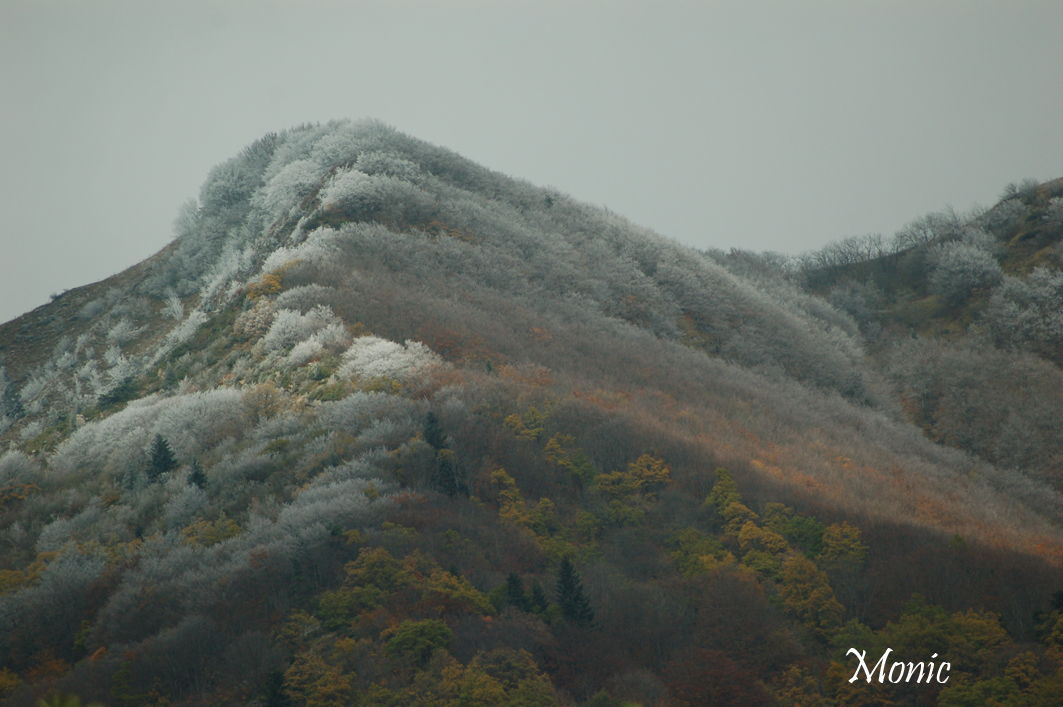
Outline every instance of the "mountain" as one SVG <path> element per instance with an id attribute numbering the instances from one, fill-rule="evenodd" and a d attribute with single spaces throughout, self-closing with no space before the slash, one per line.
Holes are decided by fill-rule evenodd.
<path id="1" fill-rule="evenodd" d="M 108 280 L 65 292 L 50 304 L 0 326 L 0 656 L 0 695 L 19 706 L 60 691 L 111 704 L 381 705 L 858 704 L 966 704 L 984 694 L 1048 705 L 1063 676 L 1063 507 L 1048 426 L 1062 403 L 1050 313 L 1058 262 L 1055 186 L 1027 185 L 984 214 L 927 217 L 878 250 L 841 262 L 844 243 L 799 261 L 765 254 L 698 252 L 558 192 L 517 181 L 375 122 L 335 122 L 267 135 L 209 173 L 198 200 L 181 207 L 172 243 L 152 258 Z M 848 648 L 879 656 L 888 647 L 905 661 L 949 660 L 951 682 L 885 685 L 848 682 L 857 666 Z M 984 415 L 987 380 L 999 411 Z M 1027 321 L 1022 333 L 992 324 Z"/>

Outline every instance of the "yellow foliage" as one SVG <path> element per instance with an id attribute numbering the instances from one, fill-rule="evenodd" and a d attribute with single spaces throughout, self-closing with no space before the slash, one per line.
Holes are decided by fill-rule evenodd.
<path id="1" fill-rule="evenodd" d="M 831 707 L 835 704 L 833 700 L 823 696 L 816 679 L 807 669 L 793 665 L 778 678 L 773 690 L 780 699 L 780 704 L 787 705 L 798 705 L 802 707 Z"/>
<path id="2" fill-rule="evenodd" d="M 17 674 L 5 667 L 0 668 L 0 697 L 4 697 L 12 693 L 21 685 L 22 681 Z"/>
<path id="3" fill-rule="evenodd" d="M 556 465 L 562 466 L 569 460 L 564 448 L 574 443 L 576 438 L 568 435 L 557 434 L 549 440 L 544 450 L 544 456 L 547 462 Z"/>
<path id="4" fill-rule="evenodd" d="M 782 566 L 780 556 L 760 550 L 753 549 L 747 552 L 742 559 L 742 566 L 756 572 L 773 579 L 778 579 Z"/>
<path id="5" fill-rule="evenodd" d="M 263 275 L 256 281 L 248 285 L 246 289 L 247 298 L 252 301 L 263 296 L 267 296 L 279 293 L 282 288 L 282 280 L 285 272 L 299 264 L 301 260 L 297 259 L 287 263 L 281 267 Z"/>
<path id="6" fill-rule="evenodd" d="M 556 508 L 554 503 L 548 498 L 541 498 L 530 515 L 530 524 L 533 531 L 537 536 L 549 536 L 561 530 L 561 526 L 555 516 Z"/>
<path id="7" fill-rule="evenodd" d="M 373 377 L 365 381 L 362 385 L 362 392 L 370 393 L 371 392 L 381 392 L 391 395 L 397 395 L 402 389 L 402 385 L 399 381 L 387 376 L 381 376 L 377 377 Z"/>
<path id="8" fill-rule="evenodd" d="M 515 413 L 508 416 L 504 419 L 503 424 L 506 428 L 511 430 L 518 436 L 525 439 L 533 440 L 537 440 L 543 432 L 543 427 L 547 416 L 533 406 L 526 411 L 522 417 L 520 414 Z"/>
<path id="9" fill-rule="evenodd" d="M 725 564 L 733 564 L 735 560 L 734 556 L 724 548 L 720 542 L 713 537 L 707 536 L 696 528 L 690 527 L 673 534 L 670 544 L 674 549 L 671 553 L 671 557 L 676 564 L 681 575 L 688 578 L 701 575 L 718 566 Z"/>
<path id="10" fill-rule="evenodd" d="M 782 580 L 779 587 L 779 594 L 784 609 L 815 635 L 823 639 L 840 623 L 845 610 L 837 600 L 831 587 L 827 575 L 810 560 L 799 554 L 795 554 L 784 561 L 782 567 Z"/>
<path id="11" fill-rule="evenodd" d="M 410 576 L 401 563 L 390 554 L 384 547 L 362 548 L 357 559 L 347 564 L 345 568 L 346 574 L 346 585 L 374 585 L 386 592 L 390 592 L 408 584 L 411 580 Z"/>
<path id="12" fill-rule="evenodd" d="M 531 516 L 527 509 L 523 496 L 514 479 L 506 473 L 504 469 L 499 469 L 491 473 L 491 482 L 499 488 L 499 517 L 506 521 L 522 527 L 529 527 L 531 523 Z"/>
<path id="13" fill-rule="evenodd" d="M 408 538 L 413 538 L 417 536 L 417 531 L 415 528 L 404 526 L 390 521 L 386 521 L 381 524 L 381 530 L 386 533 L 397 537 Z"/>
<path id="14" fill-rule="evenodd" d="M 265 274 L 258 280 L 249 284 L 246 290 L 247 298 L 253 301 L 263 296 L 267 296 L 279 293 L 282 288 L 281 277 L 274 272 Z"/>
<path id="15" fill-rule="evenodd" d="M 715 472 L 716 480 L 712 490 L 705 500 L 704 505 L 713 507 L 722 514 L 732 503 L 741 503 L 741 498 L 735 483 L 729 472 L 722 468 L 718 468 Z"/>
<path id="16" fill-rule="evenodd" d="M 1044 641 L 1049 647 L 1049 651 L 1055 656 L 1057 660 L 1063 661 L 1063 612 L 1053 611 L 1045 622 L 1041 626 L 1044 636 Z"/>
<path id="17" fill-rule="evenodd" d="M 447 571 L 435 569 L 427 578 L 417 582 L 418 588 L 427 595 L 424 599 L 439 606 L 441 616 L 445 614 L 470 612 L 482 615 L 493 615 L 496 611 L 485 595 L 474 587 L 463 577 L 458 577 Z"/>
<path id="18" fill-rule="evenodd" d="M 466 667 L 452 662 L 442 670 L 442 679 L 440 683 L 444 696 L 440 704 L 446 707 L 547 707 L 558 704 L 556 694 L 548 679 L 540 673 L 532 657 L 524 650 L 500 649 L 477 655 Z"/>
<path id="19" fill-rule="evenodd" d="M 613 499 L 623 503 L 654 496 L 654 488 L 670 480 L 671 469 L 663 460 L 649 455 L 643 455 L 630 465 L 626 472 L 614 472 L 607 474 L 601 474 L 596 477 L 596 485 L 601 492 Z"/>
<path id="20" fill-rule="evenodd" d="M 654 486 L 667 483 L 671 478 L 671 468 L 661 459 L 645 454 L 629 465 L 629 473 L 638 480 L 640 490 L 645 490 Z"/>
<path id="21" fill-rule="evenodd" d="M 779 534 L 771 530 L 758 527 L 751 519 L 743 525 L 738 537 L 742 551 L 759 550 L 774 555 L 779 555 L 790 549 L 787 541 Z"/>
<path id="22" fill-rule="evenodd" d="M 30 584 L 38 578 L 44 567 L 43 563 L 34 563 L 24 571 L 14 570 L 0 570 L 0 594 L 14 591 Z"/>
<path id="23" fill-rule="evenodd" d="M 121 542 L 113 532 L 104 549 L 110 562 L 116 563 L 133 556 L 137 554 L 143 542 L 140 538 L 135 538 L 127 542 Z"/>
<path id="24" fill-rule="evenodd" d="M 733 502 L 723 510 L 722 516 L 726 522 L 725 529 L 726 534 L 737 537 L 747 522 L 754 522 L 759 518 L 756 514 L 742 503 L 738 502 Z"/>
<path id="25" fill-rule="evenodd" d="M 285 673 L 284 683 L 289 696 L 296 702 L 305 703 L 306 707 L 345 707 L 353 702 L 354 694 L 350 677 L 342 674 L 338 667 L 328 665 L 320 656 L 310 653 L 305 653 L 298 656 L 293 664 Z"/>
<path id="26" fill-rule="evenodd" d="M 278 632 L 278 639 L 292 647 L 298 647 L 304 645 L 311 636 L 319 631 L 321 627 L 320 622 L 306 611 L 296 610 L 290 614 L 288 620 Z"/>
<path id="27" fill-rule="evenodd" d="M 1005 643 L 1008 641 L 1008 634 L 1001 624 L 999 615 L 992 612 L 982 612 L 970 609 L 962 613 L 958 612 L 952 615 L 953 623 L 958 633 L 962 636 L 962 640 L 956 642 L 971 650 L 973 654 L 978 654 Z"/>
<path id="28" fill-rule="evenodd" d="M 505 691 L 501 683 L 472 665 L 466 667 L 459 664 L 451 664 L 442 671 L 442 686 L 449 698 L 444 704 L 465 707 L 495 707 L 502 704 L 505 698 Z"/>
<path id="29" fill-rule="evenodd" d="M 41 699 L 36 703 L 37 707 L 83 707 L 79 696 L 72 694 L 57 693 L 46 699 Z M 102 703 L 92 702 L 84 707 L 103 707 Z M 164 698 L 160 697 L 161 704 L 170 705 L 169 701 Z M 151 692 L 149 695 L 155 696 Z"/>
<path id="30" fill-rule="evenodd" d="M 842 524 L 833 524 L 827 527 L 823 535 L 823 548 L 820 557 L 826 561 L 849 561 L 861 563 L 865 558 L 869 548 L 860 541 L 861 536 L 858 528 L 844 521 Z"/>
<path id="31" fill-rule="evenodd" d="M 185 528 L 182 532 L 185 544 L 203 547 L 208 547 L 241 534 L 242 530 L 236 522 L 227 518 L 223 512 L 216 521 L 200 520 Z"/>
<path id="32" fill-rule="evenodd" d="M 1024 689 L 1029 685 L 1041 677 L 1038 667 L 1039 660 L 1037 654 L 1027 651 L 1016 656 L 1009 662 L 1004 671 L 1006 677 L 1011 678 L 1018 685 L 1020 689 Z"/>

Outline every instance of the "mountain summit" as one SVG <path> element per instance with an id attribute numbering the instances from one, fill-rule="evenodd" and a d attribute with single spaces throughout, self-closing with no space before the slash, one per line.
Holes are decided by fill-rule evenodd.
<path id="1" fill-rule="evenodd" d="M 0 694 L 21 705 L 58 690 L 117 704 L 378 705 L 407 704 L 860 704 L 845 649 L 889 646 L 917 662 L 941 652 L 965 678 L 924 688 L 896 687 L 890 699 L 910 705 L 989 681 L 1017 654 L 1032 656 L 1015 689 L 1036 697 L 1058 681 L 1063 579 L 1063 506 L 1048 464 L 1024 468 L 937 434 L 900 383 L 885 334 L 909 325 L 867 307 L 867 262 L 793 264 L 771 256 L 698 252 L 558 192 L 506 177 L 375 122 L 343 122 L 270 134 L 211 171 L 197 201 L 180 209 L 173 242 L 156 256 L 108 280 L 68 291 L 51 303 L 0 327 L 0 558 Z M 941 290 L 939 320 L 1023 276 L 1002 273 L 958 293 Z M 905 244 L 887 259 L 958 240 L 932 233 L 923 244 Z M 1050 360 L 1022 358 L 1050 383 L 1060 375 Z M 936 251 L 928 279 L 956 256 Z M 969 227 L 958 241 L 992 252 Z M 977 356 L 1012 356 L 986 342 Z M 900 309 L 919 298 L 893 292 Z"/>

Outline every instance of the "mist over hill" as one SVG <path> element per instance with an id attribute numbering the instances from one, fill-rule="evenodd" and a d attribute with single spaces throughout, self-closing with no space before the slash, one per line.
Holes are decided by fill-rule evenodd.
<path id="1" fill-rule="evenodd" d="M 113 279 L 67 291 L 51 303 L 0 327 L 0 655 L 0 696 L 21 705 L 60 689 L 114 704 L 727 704 L 862 704 L 887 690 L 893 704 L 955 704 L 991 689 L 1020 704 L 1044 704 L 1063 679 L 1063 532 L 1063 408 L 1059 319 L 1063 184 L 1023 184 L 986 212 L 933 214 L 915 221 L 894 239 L 853 239 L 803 257 L 695 251 L 564 194 L 506 177 L 377 123 L 344 121 L 269 134 L 210 172 L 197 201 L 181 207 L 170 246 Z M 877 653 L 887 645 L 912 662 L 939 653 L 952 659 L 953 682 L 890 687 L 849 684 L 854 644 Z"/>

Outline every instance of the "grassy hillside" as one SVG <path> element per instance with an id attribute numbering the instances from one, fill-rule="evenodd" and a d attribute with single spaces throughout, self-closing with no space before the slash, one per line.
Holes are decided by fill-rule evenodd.
<path id="1" fill-rule="evenodd" d="M 182 208 L 173 244 L 152 259 L 110 280 L 76 290 L 0 328 L 0 558 L 0 694 L 16 706 L 62 690 L 108 704 L 437 705 L 963 704 L 986 691 L 1046 705 L 1062 682 L 1063 508 L 1055 479 L 925 434 L 941 406 L 922 412 L 889 355 L 957 370 L 931 346 L 957 346 L 965 332 L 907 355 L 883 333 L 897 329 L 884 304 L 867 317 L 836 293 L 870 288 L 872 261 L 802 276 L 767 258 L 701 254 L 561 194 L 507 178 L 378 124 L 343 122 L 268 135 L 210 173 L 197 203 Z M 877 656 L 888 646 L 909 662 L 945 655 L 954 666 L 949 684 L 851 684 L 853 645 Z M 1056 369 L 1032 352 L 1005 355 L 1040 372 L 1049 386 Z M 992 343 L 969 354 L 971 371 L 996 370 Z M 992 287 L 1015 286 L 1003 273 Z"/>

